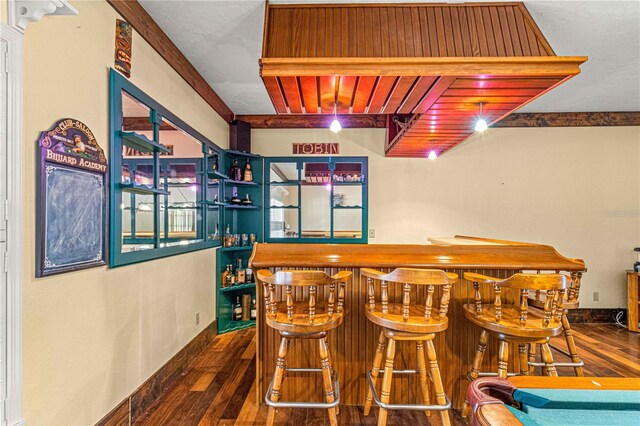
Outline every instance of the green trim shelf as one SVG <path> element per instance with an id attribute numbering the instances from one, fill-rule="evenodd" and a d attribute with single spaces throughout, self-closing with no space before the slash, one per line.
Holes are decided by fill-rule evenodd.
<path id="1" fill-rule="evenodd" d="M 122 139 L 122 144 L 128 147 L 136 150 L 140 152 L 152 152 L 157 151 L 159 152 L 170 153 L 170 150 L 165 146 L 161 144 L 149 139 L 144 135 L 133 132 L 120 131 L 120 135 Z"/>
<path id="2" fill-rule="evenodd" d="M 143 185 L 139 185 L 134 183 L 120 183 L 119 185 L 122 191 L 130 192 L 141 195 L 156 195 L 154 194 L 163 195 L 170 195 L 169 191 L 154 188 Z"/>
<path id="3" fill-rule="evenodd" d="M 253 249 L 253 246 L 240 246 L 236 247 L 224 247 L 220 249 L 225 252 L 238 251 L 248 251 Z"/>
<path id="4" fill-rule="evenodd" d="M 259 186 L 260 184 L 259 182 L 251 181 L 240 181 L 229 179 L 225 179 L 225 183 L 233 186 L 234 185 L 240 185 L 255 186 Z"/>
<path id="5" fill-rule="evenodd" d="M 255 205 L 245 205 L 239 204 L 241 205 L 229 204 L 225 204 L 224 207 L 228 209 L 244 209 L 248 210 L 259 209 L 260 207 L 261 206 Z"/>
<path id="6" fill-rule="evenodd" d="M 333 206 L 334 209 L 361 209 L 364 207 L 359 205 L 355 205 L 353 206 Z"/>
<path id="7" fill-rule="evenodd" d="M 244 284 L 234 285 L 230 287 L 224 287 L 220 289 L 220 292 L 227 293 L 237 291 L 250 289 L 254 289 L 255 287 L 255 283 L 248 283 Z"/>
<path id="8" fill-rule="evenodd" d="M 225 150 L 225 154 L 233 156 L 237 156 L 253 158 L 262 158 L 262 156 L 255 154 L 240 151 L 232 150 Z"/>
<path id="9" fill-rule="evenodd" d="M 206 173 L 208 178 L 214 179 L 229 180 L 229 177 L 221 173 L 214 171 L 207 171 Z"/>
<path id="10" fill-rule="evenodd" d="M 246 321 L 233 321 L 229 322 L 228 326 L 225 328 L 223 332 L 225 333 L 239 330 L 255 326 L 257 321 L 253 320 L 248 320 Z"/>

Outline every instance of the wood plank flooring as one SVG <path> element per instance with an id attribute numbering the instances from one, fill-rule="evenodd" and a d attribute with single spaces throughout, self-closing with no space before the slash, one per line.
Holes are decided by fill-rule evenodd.
<path id="1" fill-rule="evenodd" d="M 255 378 L 255 329 L 248 329 L 219 336 L 196 358 L 183 376 L 169 389 L 136 421 L 135 425 L 191 425 L 195 426 L 220 425 L 244 425 L 265 424 L 268 407 L 256 405 Z M 613 324 L 574 324 L 573 329 L 579 353 L 585 362 L 585 376 L 640 377 L 640 334 L 632 333 Z M 277 424 L 298 426 L 329 424 L 325 410 L 301 409 L 284 409 L 279 411 L 276 420 Z M 388 425 L 440 425 L 438 414 L 427 417 L 421 412 L 398 411 L 389 413 Z M 339 420 L 340 425 L 376 424 L 376 409 L 367 417 L 363 416 L 361 407 L 341 406 Z M 463 426 L 464 420 L 454 411 L 452 418 L 454 424 Z M 559 362 L 567 359 L 555 350 L 554 356 Z M 559 375 L 573 375 L 570 369 L 562 368 Z M 553 343 L 564 348 L 564 340 L 556 338 Z"/>

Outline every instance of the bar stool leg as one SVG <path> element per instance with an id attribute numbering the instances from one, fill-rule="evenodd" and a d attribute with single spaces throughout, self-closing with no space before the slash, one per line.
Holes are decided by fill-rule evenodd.
<path id="1" fill-rule="evenodd" d="M 537 343 L 530 343 L 529 346 L 529 361 L 533 363 L 534 362 L 536 362 L 536 357 Z M 535 366 L 531 365 L 529 368 L 529 374 L 533 376 L 534 374 L 535 376 Z"/>
<path id="2" fill-rule="evenodd" d="M 331 369 L 327 347 L 327 345 L 324 337 L 319 339 L 319 349 L 322 368 L 322 373 L 325 396 L 325 400 L 328 404 L 335 400 L 331 373 Z M 336 407 L 329 409 L 329 420 L 331 426 L 336 426 L 337 422 Z"/>
<path id="3" fill-rule="evenodd" d="M 382 359 L 386 344 L 386 339 L 382 330 L 380 333 L 372 368 L 371 373 L 372 381 L 374 385 L 376 384 Z M 364 409 L 364 415 L 366 416 L 369 414 L 372 403 L 373 397 L 372 392 L 370 388 L 368 388 L 367 393 Z"/>
<path id="4" fill-rule="evenodd" d="M 420 341 L 416 341 L 416 347 L 418 368 L 418 372 L 420 383 L 420 387 L 423 399 L 423 405 L 430 405 L 430 398 L 428 386 L 428 382 L 424 350 L 424 342 Z M 428 416 L 430 415 L 430 411 L 428 410 L 424 412 Z"/>
<path id="5" fill-rule="evenodd" d="M 286 337 L 282 337 L 279 349 L 275 372 L 274 371 L 271 399 L 272 401 L 277 402 L 280 400 L 281 394 L 280 390 L 286 366 L 286 360 L 288 345 L 288 340 Z M 275 420 L 276 410 L 274 407 L 269 407 L 266 424 L 269 426 L 273 425 Z"/>
<path id="6" fill-rule="evenodd" d="M 429 365 L 437 402 L 440 405 L 446 405 L 446 399 L 443 386 L 434 345 L 432 340 L 426 341 L 427 357 L 429 360 Z M 442 423 L 443 425 L 447 426 L 451 424 L 448 410 L 440 411 Z"/>
<path id="7" fill-rule="evenodd" d="M 519 343 L 518 346 L 519 357 L 520 369 L 520 375 L 529 375 L 528 356 L 528 344 L 524 343 Z"/>
<path id="8" fill-rule="evenodd" d="M 568 350 L 572 362 L 576 363 L 580 363 L 580 358 L 578 355 L 576 346 L 574 340 L 569 322 L 567 316 L 567 311 L 565 310 L 562 315 L 561 319 Z M 577 366 L 573 368 L 577 377 L 583 377 L 584 373 L 582 367 Z"/>
<path id="9" fill-rule="evenodd" d="M 508 363 L 509 351 L 508 344 L 505 340 L 500 340 L 498 356 L 498 377 L 506 379 L 508 371 Z"/>
<path id="10" fill-rule="evenodd" d="M 470 382 L 478 378 L 484 355 L 488 341 L 489 334 L 484 328 L 481 332 L 476 350 L 475 356 L 472 365 L 471 370 L 468 372 L 467 377 Z M 467 419 L 470 409 L 469 402 L 465 400 L 462 411 L 462 416 Z"/>
<path id="11" fill-rule="evenodd" d="M 553 358 L 551 350 L 548 342 L 541 344 L 541 354 L 543 362 L 545 363 L 546 375 L 556 377 L 558 376 L 555 366 L 553 362 Z"/>
<path id="12" fill-rule="evenodd" d="M 327 357 L 332 378 L 334 377 L 335 371 L 334 365 L 332 361 L 329 349 L 327 338 L 325 338 L 325 344 L 327 355 Z M 336 414 L 339 415 L 340 413 L 340 408 L 338 405 L 336 408 Z"/>
<path id="13" fill-rule="evenodd" d="M 381 402 L 387 404 L 390 400 L 390 393 L 392 382 L 392 378 L 395 353 L 395 340 L 389 337 L 388 341 L 382 385 L 381 394 L 380 398 Z M 387 410 L 381 407 L 378 416 L 378 426 L 385 426 L 387 422 Z"/>

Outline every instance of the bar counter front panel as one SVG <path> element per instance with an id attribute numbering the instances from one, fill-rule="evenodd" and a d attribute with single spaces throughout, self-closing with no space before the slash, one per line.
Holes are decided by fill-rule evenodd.
<path id="1" fill-rule="evenodd" d="M 461 409 L 467 385 L 466 374 L 472 361 L 480 330 L 465 318 L 463 308 L 464 303 L 474 303 L 474 285 L 462 279 L 463 272 L 475 272 L 504 278 L 521 271 L 565 272 L 581 275 L 586 269 L 584 261 L 562 257 L 550 246 L 503 241 L 464 238 L 459 244 L 407 245 L 296 244 L 256 244 L 250 263 L 254 271 L 261 269 L 295 269 L 300 270 L 321 269 L 332 275 L 341 270 L 350 270 L 353 274 L 352 281 L 345 286 L 345 316 L 343 325 L 327 333 L 331 357 L 340 379 L 341 404 L 363 406 L 367 388 L 366 373 L 371 367 L 380 330 L 366 319 L 364 311 L 367 298 L 366 279 L 360 279 L 360 268 L 366 267 L 389 271 L 397 267 L 437 268 L 458 274 L 461 280 L 452 287 L 448 316 L 449 326 L 445 332 L 437 333 L 434 341 L 445 390 L 455 408 Z M 280 335 L 266 325 L 264 317 L 264 302 L 262 285 L 258 283 L 257 358 L 257 397 L 262 401 L 275 368 Z M 283 384 L 283 400 L 322 400 L 321 377 L 288 372 Z M 319 367 L 316 340 L 298 340 L 292 342 L 287 358 L 287 367 Z M 392 403 L 419 403 L 418 375 L 394 375 L 391 396 Z M 396 344 L 395 369 L 417 369 L 415 343 L 402 341 Z M 497 371 L 497 344 L 492 338 L 488 344 L 482 371 Z M 401 303 L 402 286 L 389 284 L 389 302 Z M 519 371 L 517 348 L 509 347 L 510 371 Z M 412 290 L 411 301 L 424 304 L 426 295 L 426 287 Z M 296 301 L 308 300 L 308 292 L 294 286 L 293 293 Z M 490 301 L 490 288 L 483 286 L 483 300 Z M 317 300 L 325 300 L 324 290 L 318 287 Z M 278 300 L 284 300 L 283 289 L 276 288 Z M 503 298 L 503 304 L 513 301 Z"/>

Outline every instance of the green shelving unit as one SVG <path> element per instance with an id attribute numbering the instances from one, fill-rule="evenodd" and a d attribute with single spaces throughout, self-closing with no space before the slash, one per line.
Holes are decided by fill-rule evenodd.
<path id="1" fill-rule="evenodd" d="M 220 191 L 220 200 L 216 205 L 222 212 L 222 220 L 220 231 L 222 239 L 228 225 L 231 234 L 246 234 L 255 233 L 257 242 L 263 242 L 264 238 L 263 181 L 262 183 L 264 165 L 263 158 L 258 155 L 229 150 L 221 153 L 218 172 L 208 172 L 208 178 L 219 179 Z M 248 283 L 222 288 L 221 275 L 229 264 L 236 266 L 238 259 L 242 259 L 243 268 L 247 268 L 249 259 L 252 253 L 253 246 L 239 247 L 222 247 L 217 250 L 217 274 L 216 281 L 218 333 L 224 333 L 250 327 L 255 326 L 255 320 L 243 321 L 232 321 L 233 307 L 238 296 L 241 298 L 243 294 L 251 294 L 253 300 L 256 296 L 256 288 L 255 283 Z M 253 182 L 235 181 L 226 175 L 233 163 L 234 159 L 238 159 L 238 164 L 243 170 L 248 159 L 251 165 L 253 176 Z M 253 204 L 249 205 L 229 204 L 235 187 L 241 200 L 248 194 Z"/>

